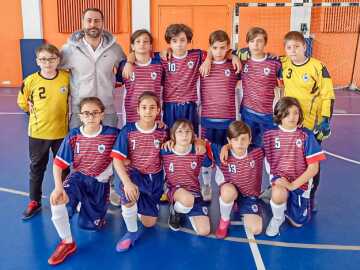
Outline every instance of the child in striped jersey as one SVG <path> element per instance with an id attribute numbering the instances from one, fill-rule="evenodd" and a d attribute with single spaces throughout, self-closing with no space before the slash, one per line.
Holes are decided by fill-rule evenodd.
<path id="1" fill-rule="evenodd" d="M 261 148 L 249 148 L 251 140 L 251 130 L 243 121 L 233 121 L 227 129 L 227 139 L 229 144 L 223 147 L 226 149 L 226 163 L 221 162 L 220 153 L 221 146 L 212 144 L 212 149 L 217 166 L 220 168 L 219 172 L 221 176 L 218 183 L 220 186 L 220 194 L 219 201 L 221 217 L 216 232 L 216 238 L 225 238 L 228 233 L 228 228 L 230 224 L 230 216 L 235 200 L 238 203 L 240 212 L 243 216 L 244 220 L 244 224 L 254 235 L 262 233 L 262 218 L 260 208 L 259 197 L 261 189 L 262 172 L 263 168 L 264 153 Z"/>
<path id="2" fill-rule="evenodd" d="M 230 40 L 226 32 L 220 30 L 210 33 L 209 39 L 210 51 L 213 60 L 210 71 L 208 75 L 200 78 L 201 124 L 201 137 L 206 139 L 215 144 L 223 145 L 227 143 L 226 134 L 226 130 L 230 123 L 236 119 L 236 89 L 240 84 L 240 75 L 236 73 L 231 60 L 226 57 L 229 51 Z M 212 177 L 206 177 L 202 188 L 202 193 L 205 200 L 211 200 L 211 189 L 210 182 L 205 181 Z M 211 175 L 212 167 L 204 169 L 204 173 Z"/>
<path id="3" fill-rule="evenodd" d="M 281 84 L 281 61 L 276 57 L 269 55 L 264 52 L 268 37 L 264 29 L 257 27 L 253 27 L 247 32 L 246 40 L 251 56 L 247 59 L 242 60 L 241 78 L 243 94 L 240 110 L 242 120 L 251 128 L 252 134 L 252 143 L 257 146 L 261 146 L 263 133 L 274 126 L 273 121 L 273 108 L 280 96 L 280 90 L 278 86 Z M 237 54 L 240 56 L 242 51 L 238 50 Z"/>
<path id="4" fill-rule="evenodd" d="M 101 229 L 105 223 L 104 219 L 109 203 L 109 194 L 110 190 L 109 179 L 113 174 L 112 165 L 112 160 L 110 156 L 111 150 L 118 134 L 118 129 L 111 127 L 100 125 L 104 115 L 105 107 L 99 98 L 95 97 L 89 97 L 83 99 L 80 103 L 80 119 L 83 124 L 80 128 L 73 128 L 65 138 L 54 160 L 53 171 L 55 183 L 55 188 L 51 194 L 50 199 L 52 216 L 52 220 L 58 233 L 62 240 L 58 245 L 56 249 L 49 259 L 48 264 L 55 265 L 61 263 L 71 254 L 76 251 L 77 247 L 72 237 L 69 220 L 77 211 L 78 204 L 81 203 L 78 221 L 80 227 L 84 229 L 95 230 Z M 72 165 L 72 171 L 63 183 L 61 176 L 63 170 Z"/>
<path id="5" fill-rule="evenodd" d="M 303 119 L 303 114 L 298 100 L 292 97 L 284 97 L 279 100 L 275 107 L 274 114 L 274 121 L 278 126 L 265 132 L 263 140 L 266 158 L 270 165 L 270 173 L 272 176 L 272 194 L 270 204 L 273 212 L 273 216 L 266 230 L 267 236 L 275 236 L 279 234 L 279 229 L 286 217 L 293 226 L 300 227 L 310 220 L 310 194 L 312 186 L 312 179 L 317 173 L 319 169 L 319 161 L 324 160 L 325 156 L 314 136 L 313 132 L 304 128 L 298 128 L 302 125 Z"/>
<path id="6" fill-rule="evenodd" d="M 160 112 L 160 101 L 154 92 L 146 91 L 140 95 L 137 109 L 139 116 L 139 120 L 134 123 L 127 123 L 121 131 L 114 145 L 111 155 L 113 157 L 115 169 L 121 180 L 120 187 L 120 193 L 122 208 L 122 215 L 126 225 L 127 231 L 123 237 L 119 240 L 115 248 L 119 252 L 127 251 L 135 242 L 139 237 L 142 231 L 138 226 L 137 219 L 139 213 L 141 223 L 146 227 L 151 227 L 155 225 L 158 215 L 158 206 L 160 198 L 163 193 L 164 177 L 160 155 L 160 147 L 167 137 L 167 132 L 164 128 L 159 128 L 155 121 Z"/>
<path id="7" fill-rule="evenodd" d="M 172 24 L 167 27 L 165 34 L 165 39 L 171 48 L 172 54 L 170 58 L 165 60 L 163 58 L 161 61 L 164 68 L 165 76 L 163 97 L 164 99 L 163 122 L 170 128 L 177 119 L 187 119 L 191 121 L 194 127 L 196 134 L 198 134 L 198 126 L 199 122 L 197 101 L 198 103 L 197 88 L 197 82 L 200 75 L 199 70 L 200 66 L 205 59 L 206 55 L 204 51 L 197 49 L 188 50 L 188 44 L 191 42 L 193 35 L 192 29 L 183 24 Z"/>
<path id="8" fill-rule="evenodd" d="M 139 96 L 145 91 L 152 91 L 162 100 L 161 96 L 163 73 L 163 68 L 160 61 L 159 53 L 152 54 L 152 46 L 153 38 L 150 32 L 144 29 L 140 29 L 133 33 L 130 40 L 131 44 L 131 53 L 128 57 L 128 60 L 121 61 L 117 72 L 116 79 L 117 83 L 124 84 L 126 92 L 124 102 L 123 110 L 127 116 L 123 118 L 123 124 L 136 122 L 139 116 L 137 113 L 137 104 Z M 133 69 L 128 79 L 127 77 L 122 75 L 124 69 L 127 61 L 132 63 L 132 59 L 134 62 Z"/>
<path id="9" fill-rule="evenodd" d="M 169 189 L 168 194 L 170 205 L 169 227 L 176 232 L 180 228 L 182 215 L 187 215 L 195 231 L 199 235 L 208 235 L 210 231 L 210 225 L 207 207 L 200 193 L 200 186 L 199 177 L 202 166 L 212 166 L 211 153 L 197 154 L 194 146 L 195 136 L 194 129 L 190 120 L 177 120 L 172 127 L 170 133 L 171 139 L 174 143 L 173 149 L 167 150 L 162 150 L 161 152 L 165 174 L 166 182 Z"/>

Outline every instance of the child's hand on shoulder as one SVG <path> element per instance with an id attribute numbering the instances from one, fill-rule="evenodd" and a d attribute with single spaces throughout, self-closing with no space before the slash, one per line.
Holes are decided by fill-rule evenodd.
<path id="1" fill-rule="evenodd" d="M 206 141 L 201 139 L 195 139 L 194 143 L 195 147 L 195 151 L 197 155 L 202 155 L 206 153 Z"/>
<path id="2" fill-rule="evenodd" d="M 226 165 L 227 164 L 229 149 L 230 151 L 230 146 L 231 145 L 227 144 L 225 145 L 221 148 L 220 155 L 220 160 L 222 164 Z"/>
<path id="3" fill-rule="evenodd" d="M 169 140 L 165 142 L 161 145 L 161 149 L 168 151 L 170 151 L 174 148 L 175 144 L 173 140 Z"/>

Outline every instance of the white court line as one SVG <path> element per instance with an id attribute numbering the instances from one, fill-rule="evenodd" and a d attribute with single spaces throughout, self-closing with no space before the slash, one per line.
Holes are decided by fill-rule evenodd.
<path id="1" fill-rule="evenodd" d="M 244 230 L 245 228 L 246 235 L 249 241 L 249 245 L 255 262 L 257 270 L 266 270 L 265 266 L 260 253 L 257 243 L 253 234 L 247 227 L 247 226 L 244 225 Z"/>
<path id="2" fill-rule="evenodd" d="M 323 151 L 327 154 L 336 158 L 352 163 L 359 165 L 360 165 L 360 161 L 355 160 L 344 157 L 340 155 L 335 154 L 327 151 Z"/>
<path id="3" fill-rule="evenodd" d="M 360 251 L 360 246 L 352 245 L 345 245 L 323 244 L 310 244 L 298 243 L 284 242 L 269 240 L 256 240 L 257 244 L 269 246 L 281 247 L 292 248 L 311 249 L 330 250 L 339 250 L 356 251 Z M 223 240 L 228 241 L 242 243 L 250 243 L 252 240 L 246 238 L 238 237 L 228 237 Z M 0 191 L 23 196 L 28 196 L 27 192 L 20 191 L 12 189 L 4 188 L 0 187 Z M 198 235 L 191 229 L 180 227 L 180 231 L 194 235 Z M 158 225 L 163 228 L 169 228 L 167 224 L 161 222 L 157 222 Z M 209 238 L 216 239 L 215 234 L 211 234 L 205 237 Z M 116 211 L 110 211 L 109 214 L 114 215 Z M 47 198 L 47 196 L 42 196 L 43 198 Z"/>
<path id="4" fill-rule="evenodd" d="M 360 116 L 360 114 L 352 114 L 348 113 L 350 114 L 344 113 L 334 113 L 333 116 Z"/>
<path id="5" fill-rule="evenodd" d="M 17 190 L 5 188 L 0 187 L 0 191 L 9 193 L 19 195 L 28 197 L 29 195 L 29 193 Z M 47 198 L 47 196 L 42 195 L 42 198 Z"/>

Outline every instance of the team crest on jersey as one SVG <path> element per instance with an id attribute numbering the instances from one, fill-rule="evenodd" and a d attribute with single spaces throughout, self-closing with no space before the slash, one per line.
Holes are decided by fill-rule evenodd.
<path id="1" fill-rule="evenodd" d="M 133 81 L 135 81 L 135 74 L 133 71 L 130 76 L 130 80 Z"/>
<path id="2" fill-rule="evenodd" d="M 302 146 L 302 140 L 301 139 L 297 139 L 295 143 L 298 148 L 301 148 Z"/>
<path id="3" fill-rule="evenodd" d="M 104 144 L 100 144 L 99 146 L 98 144 L 98 152 L 102 154 L 102 152 L 103 154 L 106 148 Z"/>
<path id="4" fill-rule="evenodd" d="M 248 72 L 248 64 L 245 64 L 244 67 L 243 72 L 246 73 Z"/>
<path id="5" fill-rule="evenodd" d="M 157 76 L 157 73 L 155 72 L 151 72 L 151 78 L 152 80 L 156 80 Z"/>
<path id="6" fill-rule="evenodd" d="M 224 73 L 226 77 L 229 77 L 231 73 L 230 70 L 231 69 L 225 69 Z"/>
<path id="7" fill-rule="evenodd" d="M 187 64 L 189 69 L 193 69 L 194 65 L 194 62 L 193 61 L 189 61 Z"/>
<path id="8" fill-rule="evenodd" d="M 159 149 L 160 147 L 160 142 L 157 138 L 156 140 L 155 138 L 154 143 L 155 148 Z"/>
<path id="9" fill-rule="evenodd" d="M 264 68 L 264 69 L 263 72 L 264 70 L 264 75 L 268 76 L 270 73 L 270 68 L 266 68 L 268 67 Z"/>
<path id="10" fill-rule="evenodd" d="M 305 73 L 302 78 L 304 82 L 307 82 L 309 79 L 309 75 L 306 73 Z"/>
<path id="11" fill-rule="evenodd" d="M 249 164 L 251 168 L 254 168 L 255 166 L 255 160 L 251 160 Z"/>
<path id="12" fill-rule="evenodd" d="M 254 213 L 257 213 L 259 211 L 258 206 L 259 205 L 254 204 L 250 206 L 252 207 L 251 208 Z"/>
<path id="13" fill-rule="evenodd" d="M 205 206 L 203 206 L 202 209 L 203 214 L 207 216 L 208 214 L 208 208 Z"/>
<path id="14" fill-rule="evenodd" d="M 197 162 L 193 161 L 192 163 L 191 161 L 191 169 L 193 169 L 194 170 L 197 166 Z"/>
<path id="15" fill-rule="evenodd" d="M 67 87 L 66 86 L 62 86 L 59 90 L 61 94 L 62 93 L 63 94 L 67 92 Z"/>

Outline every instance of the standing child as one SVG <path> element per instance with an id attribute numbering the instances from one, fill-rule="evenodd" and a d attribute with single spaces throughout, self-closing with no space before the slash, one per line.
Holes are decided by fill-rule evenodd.
<path id="1" fill-rule="evenodd" d="M 220 145 L 212 145 L 213 150 L 216 163 L 220 167 L 222 179 L 218 184 L 220 184 L 220 194 L 219 201 L 221 218 L 216 233 L 216 238 L 225 238 L 228 233 L 228 229 L 230 222 L 230 216 L 235 200 L 240 207 L 240 212 L 243 216 L 245 226 L 255 235 L 262 233 L 262 220 L 260 208 L 259 197 L 261 189 L 261 184 L 263 167 L 264 153 L 261 148 L 249 148 L 251 140 L 251 130 L 243 121 L 233 121 L 227 129 L 227 139 L 229 144 L 224 147 L 228 147 L 227 159 L 226 164 L 220 162 Z"/>
<path id="2" fill-rule="evenodd" d="M 118 129 L 111 127 L 100 125 L 104 115 L 105 107 L 99 98 L 95 97 L 89 97 L 83 99 L 80 103 L 80 118 L 83 125 L 79 128 L 72 129 L 69 134 L 64 140 L 54 161 L 53 171 L 55 183 L 55 187 L 50 197 L 52 216 L 52 220 L 59 235 L 62 240 L 58 245 L 56 249 L 49 259 L 48 264 L 55 265 L 61 263 L 71 254 L 76 251 L 77 247 L 72 237 L 69 220 L 76 212 L 77 205 L 81 203 L 78 222 L 80 227 L 91 230 L 98 230 L 102 228 L 105 223 L 104 219 L 109 203 L 109 178 L 113 175 L 111 153 L 112 147 L 118 135 Z M 61 177 L 61 172 L 70 166 L 72 165 L 72 172 L 63 183 Z"/>
<path id="3" fill-rule="evenodd" d="M 329 137 L 331 133 L 330 126 L 330 119 L 332 115 L 335 97 L 332 81 L 326 67 L 318 60 L 312 57 L 305 57 L 306 47 L 305 40 L 301 32 L 291 31 L 286 34 L 284 39 L 285 45 L 285 50 L 287 57 L 282 57 L 282 74 L 285 88 L 284 93 L 285 96 L 293 97 L 298 99 L 304 115 L 304 119 L 303 126 L 308 129 L 313 131 L 319 144 L 325 139 Z M 320 180 L 320 170 L 313 180 L 313 187 L 311 193 L 311 208 L 315 211 L 315 193 L 318 187 Z"/>
<path id="4" fill-rule="evenodd" d="M 257 27 L 253 27 L 247 32 L 246 39 L 251 56 L 249 59 L 242 61 L 241 79 L 242 83 L 243 95 L 240 111 L 242 120 L 251 128 L 252 136 L 252 143 L 258 147 L 262 145 L 263 132 L 273 127 L 273 106 L 280 97 L 280 92 L 278 87 L 281 76 L 281 63 L 278 58 L 268 55 L 264 51 L 268 38 L 266 31 L 264 29 Z M 241 56 L 242 50 L 239 50 L 237 55 Z"/>
<path id="5" fill-rule="evenodd" d="M 141 222 L 146 227 L 151 227 L 155 225 L 158 215 L 158 206 L 160 198 L 163 193 L 164 177 L 160 156 L 160 147 L 167 137 L 167 133 L 165 129 L 159 128 L 155 121 L 160 112 L 160 101 L 154 92 L 146 91 L 139 96 L 138 107 L 139 120 L 134 123 L 129 123 L 125 125 L 118 136 L 111 155 L 113 157 L 115 169 L 121 180 L 121 184 L 120 193 L 122 209 L 122 215 L 126 224 L 127 232 L 118 242 L 115 249 L 119 252 L 127 251 L 135 242 L 139 238 L 141 231 L 138 227 L 137 219 L 139 213 Z M 131 161 L 127 169 L 125 166 L 126 160 Z"/>
<path id="6" fill-rule="evenodd" d="M 161 60 L 162 64 L 164 68 L 165 76 L 163 96 L 164 100 L 163 121 L 170 128 L 177 119 L 187 119 L 191 121 L 197 134 L 198 134 L 198 126 L 199 122 L 197 104 L 198 100 L 197 91 L 197 82 L 199 78 L 199 68 L 206 56 L 206 53 L 198 49 L 188 50 L 188 46 L 191 42 L 193 35 L 192 30 L 187 26 L 183 24 L 172 24 L 167 27 L 165 34 L 165 39 L 172 51 L 172 55 L 170 60 Z"/>
<path id="7" fill-rule="evenodd" d="M 274 114 L 274 121 L 279 126 L 264 133 L 264 146 L 266 158 L 270 165 L 270 173 L 272 176 L 272 194 L 270 203 L 273 214 L 273 216 L 266 230 L 267 236 L 275 236 L 279 233 L 279 229 L 286 217 L 294 227 L 300 227 L 310 220 L 310 194 L 312 183 L 312 178 L 318 173 L 319 167 L 319 161 L 324 160 L 325 156 L 311 131 L 300 127 L 303 121 L 303 115 L 301 107 L 297 99 L 290 97 L 284 97 L 279 100 L 275 107 Z"/>
<path id="8" fill-rule="evenodd" d="M 40 71 L 28 76 L 24 81 L 21 89 L 18 95 L 17 103 L 21 109 L 30 114 L 28 131 L 29 139 L 30 173 L 30 202 L 22 215 L 23 220 L 29 219 L 41 210 L 42 184 L 49 157 L 50 148 L 54 157 L 68 131 L 68 106 L 69 84 L 69 75 L 67 71 L 57 69 L 60 62 L 60 52 L 55 46 L 48 44 L 44 44 L 36 49 L 36 63 L 40 67 Z"/>
<path id="9" fill-rule="evenodd" d="M 226 32 L 219 30 L 210 34 L 209 38 L 210 52 L 213 60 L 211 66 L 210 71 L 208 75 L 200 78 L 201 110 L 201 137 L 206 139 L 213 143 L 221 145 L 226 144 L 226 130 L 230 123 L 236 119 L 236 89 L 240 78 L 239 74 L 236 74 L 231 60 L 227 57 L 229 50 L 230 40 Z M 210 181 L 211 177 L 204 177 L 204 184 L 202 188 L 202 194 L 205 201 L 211 201 L 211 188 Z M 204 175 L 211 175 L 212 167 L 204 168 Z"/>
<path id="10" fill-rule="evenodd" d="M 131 44 L 131 52 L 134 53 L 135 61 L 131 75 L 128 79 L 122 76 L 123 71 L 126 64 L 126 60 L 120 62 L 116 77 L 117 81 L 125 85 L 126 92 L 124 106 L 126 116 L 124 119 L 123 124 L 136 122 L 139 116 L 137 113 L 137 104 L 139 96 L 145 91 L 153 91 L 159 98 L 161 96 L 163 73 L 163 68 L 161 64 L 159 54 L 152 55 L 152 45 L 153 39 L 151 33 L 144 29 L 140 29 L 133 33 L 130 40 Z"/>
<path id="11" fill-rule="evenodd" d="M 161 150 L 166 178 L 166 182 L 169 189 L 168 195 L 170 203 L 169 227 L 173 230 L 177 231 L 180 227 L 182 214 L 187 215 L 195 231 L 199 235 L 208 235 L 210 232 L 210 225 L 207 208 L 200 193 L 200 186 L 199 177 L 202 166 L 211 166 L 211 158 L 206 154 L 201 155 L 196 153 L 194 144 L 195 136 L 194 128 L 189 120 L 177 120 L 172 127 L 170 133 L 171 139 L 174 143 L 173 149 L 167 151 Z"/>

